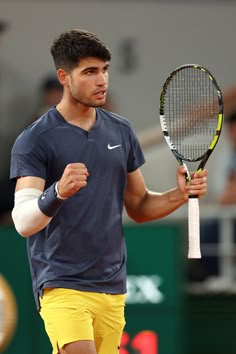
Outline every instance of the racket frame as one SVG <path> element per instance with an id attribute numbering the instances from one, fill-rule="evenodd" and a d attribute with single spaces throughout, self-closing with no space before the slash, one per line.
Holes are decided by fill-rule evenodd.
<path id="1" fill-rule="evenodd" d="M 218 142 L 222 129 L 224 117 L 223 112 L 223 102 L 222 93 L 220 88 L 216 80 L 209 70 L 202 66 L 197 64 L 185 64 L 175 69 L 169 76 L 165 82 L 162 89 L 160 97 L 160 101 L 159 112 L 161 127 L 163 132 L 164 137 L 170 149 L 174 155 L 176 159 L 180 165 L 184 165 L 186 169 L 186 183 L 190 183 L 191 177 L 188 168 L 184 161 L 193 162 L 201 161 L 198 166 L 197 171 L 203 170 L 209 158 L 216 146 Z M 218 114 L 218 122 L 215 134 L 213 138 L 210 143 L 206 152 L 200 156 L 196 158 L 187 158 L 178 152 L 169 135 L 165 119 L 165 98 L 168 87 L 171 81 L 178 72 L 187 68 L 193 68 L 197 70 L 201 70 L 207 74 L 209 78 L 213 83 L 216 89 L 218 100 L 218 105 L 219 109 Z M 200 223 L 199 218 L 200 218 L 198 196 L 189 196 L 188 209 L 188 221 L 189 241 L 188 258 L 201 258 L 200 243 Z"/>

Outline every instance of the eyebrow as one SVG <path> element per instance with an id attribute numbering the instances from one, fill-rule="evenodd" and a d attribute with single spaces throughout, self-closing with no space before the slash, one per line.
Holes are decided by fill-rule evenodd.
<path id="1" fill-rule="evenodd" d="M 87 71 L 93 70 L 97 70 L 100 68 L 97 66 L 90 66 L 92 67 L 87 67 L 82 70 L 81 72 L 83 73 Z M 104 65 L 102 69 L 108 69 L 110 65 L 109 63 L 108 63 Z"/>

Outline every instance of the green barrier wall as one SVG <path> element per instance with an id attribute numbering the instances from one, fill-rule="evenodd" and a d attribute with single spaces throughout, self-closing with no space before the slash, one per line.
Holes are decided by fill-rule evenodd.
<path id="1" fill-rule="evenodd" d="M 131 294 L 134 293 L 134 299 L 127 298 L 126 312 L 127 324 L 125 330 L 130 336 L 129 348 L 128 353 L 153 354 L 182 354 L 184 351 L 182 339 L 183 318 L 182 313 L 182 296 L 181 292 L 182 284 L 181 272 L 182 266 L 180 260 L 180 236 L 181 231 L 180 227 L 153 224 L 146 226 L 141 225 L 126 227 L 125 231 L 127 243 L 128 259 L 127 269 L 128 271 L 128 286 L 131 279 Z M 136 344 L 135 338 L 141 333 L 139 340 L 146 341 L 146 346 L 140 350 L 142 343 Z M 132 282 L 133 278 L 136 282 L 136 291 L 142 293 L 135 296 L 135 290 Z M 156 344 L 152 345 L 154 339 L 156 335 Z M 145 340 L 145 331 L 147 331 L 147 337 Z M 135 343 L 132 343 L 133 338 Z M 152 334 L 150 337 L 150 330 Z"/>
<path id="2" fill-rule="evenodd" d="M 236 294 L 220 294 L 216 295 L 212 294 L 196 296 L 196 295 L 187 296 L 186 301 L 186 322 L 188 325 L 185 330 L 185 337 L 187 352 L 189 354 L 236 354 L 236 343 L 235 339 L 236 335 Z"/>
<path id="3" fill-rule="evenodd" d="M 18 311 L 18 321 L 16 330 L 12 340 L 4 352 L 4 354 L 44 354 L 51 353 L 51 347 L 44 333 L 43 324 L 36 310 L 32 290 L 31 281 L 26 250 L 26 243 L 24 239 L 18 235 L 13 228 L 0 228 L 0 247 L 1 251 L 0 264 L 0 272 L 7 281 L 12 289 L 16 299 Z"/>
<path id="4" fill-rule="evenodd" d="M 184 354 L 182 335 L 183 324 L 182 295 L 180 290 L 182 286 L 182 266 L 180 262 L 180 246 L 181 230 L 179 226 L 149 224 L 148 226 L 132 225 L 124 227 L 127 242 L 128 262 L 128 282 L 129 294 L 127 298 L 126 313 L 127 322 L 119 354 Z M 10 285 L 16 298 L 18 309 L 18 325 L 14 336 L 4 353 L 9 354 L 51 354 L 51 347 L 43 327 L 41 319 L 37 313 L 33 297 L 27 257 L 25 240 L 16 233 L 13 228 L 0 228 L 0 235 L 1 254 L 0 263 L 0 272 Z"/>

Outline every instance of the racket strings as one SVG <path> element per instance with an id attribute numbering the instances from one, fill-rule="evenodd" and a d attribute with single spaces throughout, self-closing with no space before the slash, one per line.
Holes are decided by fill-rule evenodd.
<path id="1" fill-rule="evenodd" d="M 169 135 L 178 153 L 190 160 L 200 159 L 207 150 L 212 140 L 216 134 L 217 125 L 218 123 L 219 107 L 218 92 L 213 80 L 206 71 L 191 67 L 187 69 L 178 71 L 169 83 L 166 91 L 165 104 L 165 119 Z"/>

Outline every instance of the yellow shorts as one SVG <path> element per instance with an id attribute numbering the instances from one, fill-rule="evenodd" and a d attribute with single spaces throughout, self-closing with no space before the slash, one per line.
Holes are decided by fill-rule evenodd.
<path id="1" fill-rule="evenodd" d="M 98 354 L 118 354 L 122 334 L 125 323 L 124 312 L 125 300 L 126 294 L 117 295 L 80 291 L 71 289 L 57 288 L 49 288 L 44 290 L 42 298 L 40 300 L 41 307 L 40 314 L 44 321 L 45 327 L 53 348 L 53 354 L 58 354 L 58 348 L 62 348 L 66 344 L 81 340 L 94 340 L 96 348 Z"/>

